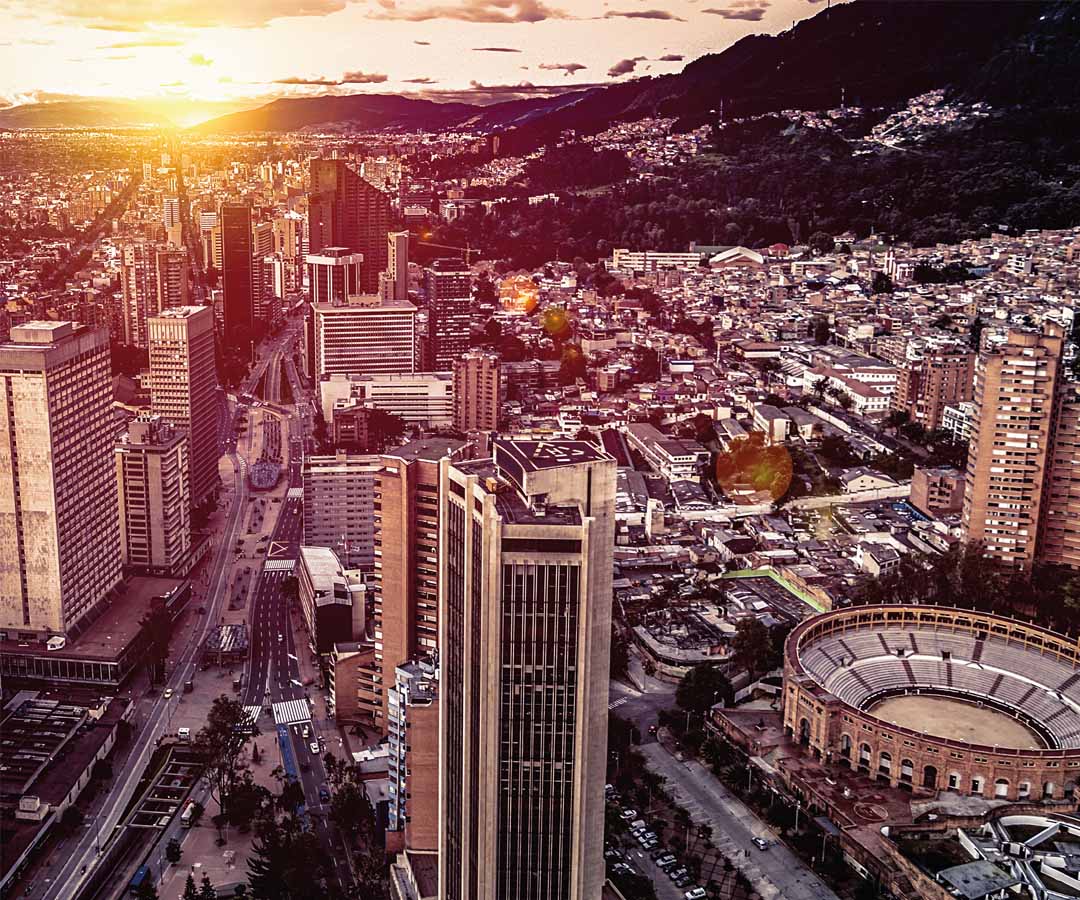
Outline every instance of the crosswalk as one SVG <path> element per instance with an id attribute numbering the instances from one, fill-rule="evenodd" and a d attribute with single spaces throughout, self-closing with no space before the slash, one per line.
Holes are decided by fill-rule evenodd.
<path id="1" fill-rule="evenodd" d="M 244 707 L 244 727 L 249 731 L 255 729 L 262 710 L 260 706 L 256 705 Z"/>
<path id="2" fill-rule="evenodd" d="M 274 720 L 276 725 L 289 725 L 311 721 L 311 710 L 307 699 L 295 699 L 276 702 L 272 704 Z"/>
<path id="3" fill-rule="evenodd" d="M 295 568 L 296 559 L 269 559 L 264 562 L 264 572 L 276 572 L 291 571 Z"/>
<path id="4" fill-rule="evenodd" d="M 616 709 L 626 703 L 630 698 L 624 696 L 610 702 L 608 706 L 609 711 Z"/>
<path id="5" fill-rule="evenodd" d="M 293 499 L 303 499 L 303 487 L 290 487 L 287 492 L 286 499 L 290 500 Z"/>

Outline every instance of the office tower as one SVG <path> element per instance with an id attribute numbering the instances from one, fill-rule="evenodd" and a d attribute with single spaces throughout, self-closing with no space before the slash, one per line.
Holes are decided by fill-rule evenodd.
<path id="1" fill-rule="evenodd" d="M 250 205 L 228 204 L 221 206 L 220 215 L 222 234 L 222 274 L 224 325 L 224 344 L 247 353 L 253 341 L 257 340 L 254 275 L 253 270 L 253 237 Z"/>
<path id="2" fill-rule="evenodd" d="M 446 438 L 430 438 L 411 442 L 380 456 L 375 478 L 374 529 L 374 564 L 375 618 L 377 638 L 377 662 L 388 677 L 380 680 L 389 685 L 394 667 L 436 651 L 438 644 L 439 460 L 461 458 L 467 445 L 462 441 Z M 387 714 L 387 698 L 383 696 L 383 716 Z"/>
<path id="3" fill-rule="evenodd" d="M 425 292 L 427 299 L 427 313 L 429 358 L 425 367 L 430 371 L 449 371 L 453 368 L 455 361 L 469 349 L 470 323 L 471 273 L 462 261 L 454 259 L 434 260 L 425 271 Z"/>
<path id="4" fill-rule="evenodd" d="M 387 273 L 391 282 L 394 299 L 404 301 L 408 299 L 408 257 L 409 231 L 392 232 L 387 235 Z"/>
<path id="5" fill-rule="evenodd" d="M 183 247 L 156 247 L 155 254 L 155 274 L 157 305 L 155 313 L 165 309 L 188 305 L 189 300 L 188 283 L 189 270 L 188 251 Z"/>
<path id="6" fill-rule="evenodd" d="M 1040 562 L 1051 565 L 1063 565 L 1075 569 L 1080 568 L 1080 389 L 1074 381 L 1063 385 L 1056 405 L 1052 429 L 1053 437 L 1048 465 L 1049 475 L 1045 482 L 1043 511 L 1039 532 L 1038 557 Z"/>
<path id="7" fill-rule="evenodd" d="M 614 459 L 587 442 L 496 439 L 493 459 L 441 464 L 440 514 L 440 773 L 439 896 L 445 900 L 596 900 L 603 886 L 604 797 L 616 466 Z"/>
<path id="8" fill-rule="evenodd" d="M 304 256 L 303 249 L 303 219 L 297 213 L 289 213 L 282 217 L 275 218 L 273 222 L 274 250 L 284 260 L 286 277 L 285 282 L 287 293 L 300 291 L 302 287 Z"/>
<path id="9" fill-rule="evenodd" d="M 309 253 L 317 254 L 327 247 L 343 247 L 363 255 L 364 265 L 361 274 L 361 293 L 376 294 L 379 287 L 379 273 L 386 270 L 388 253 L 387 238 L 390 221 L 390 196 L 370 184 L 360 176 L 342 159 L 311 159 L 310 164 L 309 224 Z"/>
<path id="10" fill-rule="evenodd" d="M 181 222 L 180 201 L 178 197 L 170 197 L 168 196 L 163 199 L 163 225 L 167 233 L 171 229 L 178 227 Z"/>
<path id="11" fill-rule="evenodd" d="M 427 656 L 395 667 L 393 683 L 389 687 L 388 743 L 389 757 L 388 819 L 386 840 L 388 853 L 398 850 L 436 850 L 438 845 L 438 718 L 438 665 L 436 656 Z"/>
<path id="12" fill-rule="evenodd" d="M 67 633 L 104 600 L 121 579 L 121 546 L 113 449 L 116 428 L 113 421 L 109 342 L 107 332 L 67 322 L 30 322 L 10 328 L 10 341 L 0 346 L 0 620 L 0 628 L 22 633 Z"/>
<path id="13" fill-rule="evenodd" d="M 373 521 L 375 482 L 379 462 L 376 456 L 340 454 L 305 457 L 303 470 L 304 506 L 304 545 L 331 548 L 346 568 L 370 571 L 374 566 L 374 526 Z"/>
<path id="14" fill-rule="evenodd" d="M 344 302 L 318 303 L 313 306 L 314 352 L 315 378 L 334 373 L 411 373 L 416 371 L 416 308 L 410 303 L 384 302 L 378 296 L 350 296 Z"/>
<path id="15" fill-rule="evenodd" d="M 362 254 L 354 253 L 343 247 L 327 247 L 317 254 L 309 254 L 306 258 L 308 277 L 309 298 L 312 303 L 344 303 L 348 297 L 358 294 L 363 260 Z"/>
<path id="16" fill-rule="evenodd" d="M 218 436 L 219 406 L 215 363 L 213 310 L 208 307 L 186 306 L 165 310 L 148 321 L 151 410 L 165 421 L 188 434 L 189 450 L 190 500 L 192 507 L 200 507 L 217 488 L 219 451 Z"/>
<path id="17" fill-rule="evenodd" d="M 121 251 L 121 279 L 123 342 L 128 345 L 142 348 L 146 348 L 146 319 L 157 312 L 157 293 L 154 251 L 152 245 L 140 241 L 124 245 Z"/>
<path id="18" fill-rule="evenodd" d="M 187 435 L 166 423 L 158 416 L 141 416 L 130 423 L 128 432 L 114 447 L 124 565 L 146 575 L 184 575 L 191 550 L 190 487 Z"/>
<path id="19" fill-rule="evenodd" d="M 971 400 L 975 355 L 968 347 L 955 344 L 922 348 L 914 344 L 909 344 L 906 358 L 899 368 L 897 385 L 892 404 L 892 409 L 908 413 L 911 421 L 919 424 L 929 431 L 942 427 L 944 410 L 948 406 Z"/>
<path id="20" fill-rule="evenodd" d="M 963 525 L 965 540 L 983 542 L 987 555 L 1009 566 L 1029 568 L 1035 558 L 1053 440 L 1053 419 L 1059 391 L 1061 354 L 1063 342 L 1060 329 L 1051 325 L 1044 334 L 1010 329 L 1006 341 L 980 357 L 975 371 L 974 410 L 965 483 Z"/>
<path id="21" fill-rule="evenodd" d="M 500 404 L 500 375 L 499 360 L 496 354 L 479 351 L 469 351 L 459 358 L 453 366 L 454 396 L 454 428 L 463 434 L 479 431 L 495 431 L 498 427 Z"/>
<path id="22" fill-rule="evenodd" d="M 273 264 L 274 242 L 273 224 L 269 222 L 253 223 L 252 242 L 253 263 L 252 261 L 255 329 L 258 334 L 264 334 L 281 315 L 281 304 L 274 291 L 274 268 Z"/>

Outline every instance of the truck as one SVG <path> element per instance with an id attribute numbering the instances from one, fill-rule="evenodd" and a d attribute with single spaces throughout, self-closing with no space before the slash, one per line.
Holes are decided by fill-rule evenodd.
<path id="1" fill-rule="evenodd" d="M 190 828 L 193 824 L 195 809 L 195 805 L 194 801 L 190 801 L 186 806 L 181 815 L 180 820 L 183 828 Z"/>
<path id="2" fill-rule="evenodd" d="M 193 680 L 188 680 L 184 682 L 183 689 L 184 693 L 189 693 L 193 692 Z"/>

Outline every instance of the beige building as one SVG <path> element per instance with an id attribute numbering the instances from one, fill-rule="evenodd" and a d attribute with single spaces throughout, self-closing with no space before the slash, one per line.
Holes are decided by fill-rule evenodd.
<path id="1" fill-rule="evenodd" d="M 379 457 L 375 478 L 374 519 L 374 572 L 376 655 L 373 661 L 372 684 L 392 687 L 395 667 L 438 650 L 439 505 L 440 459 L 460 459 L 467 445 L 461 441 L 445 438 L 431 438 L 412 442 Z M 381 686 L 370 700 L 381 709 L 372 725 L 384 731 L 387 727 L 389 698 Z"/>
<path id="2" fill-rule="evenodd" d="M 186 249 L 170 246 L 158 246 L 146 241 L 138 241 L 122 246 L 120 270 L 123 335 L 124 343 L 141 348 L 148 347 L 148 319 L 165 309 L 185 305 L 188 301 L 188 255 Z"/>
<path id="3" fill-rule="evenodd" d="M 1016 330 L 1010 331 L 1006 341 L 979 358 L 975 376 L 974 409 L 963 508 L 963 527 L 966 540 L 983 542 L 987 555 L 1014 567 L 1029 568 L 1036 558 L 1039 523 L 1044 514 L 1044 499 L 1053 442 L 1053 422 L 1060 389 L 1060 363 L 1063 341 L 1060 329 L 1051 325 L 1045 334 Z"/>
<path id="4" fill-rule="evenodd" d="M 373 295 L 353 295 L 342 301 L 313 304 L 314 371 L 316 378 L 331 374 L 395 374 L 415 372 L 417 359 L 416 308 L 408 300 L 400 301 Z"/>
<path id="5" fill-rule="evenodd" d="M 909 413 L 910 420 L 919 424 L 928 430 L 935 430 L 942 426 L 945 407 L 971 400 L 975 355 L 969 348 L 957 344 L 919 349 L 909 346 L 908 356 L 899 368 L 896 390 L 892 400 L 892 409 Z"/>
<path id="6" fill-rule="evenodd" d="M 965 482 L 963 473 L 950 467 L 915 467 L 912 477 L 909 502 L 918 510 L 928 516 L 935 517 L 959 513 L 962 509 Z"/>
<path id="7" fill-rule="evenodd" d="M 388 254 L 387 277 L 387 283 L 394 299 L 399 302 L 408 302 L 409 272 L 408 261 L 409 231 L 400 231 L 387 233 Z"/>
<path id="8" fill-rule="evenodd" d="M 219 482 L 218 465 L 220 450 L 218 438 L 219 411 L 214 343 L 214 316 L 211 307 L 183 306 L 165 310 L 148 320 L 151 411 L 174 427 L 187 432 L 189 444 L 190 501 L 193 507 L 200 507 L 214 492 Z"/>
<path id="9" fill-rule="evenodd" d="M 11 329 L 9 342 L 0 345 L 0 627 L 17 636 L 67 632 L 104 601 L 121 578 L 121 543 L 113 453 L 114 433 L 108 332 L 68 322 L 29 322 Z"/>
<path id="10" fill-rule="evenodd" d="M 604 781 L 607 753 L 607 715 L 616 461 L 587 442 L 496 439 L 493 459 L 441 464 L 440 657 L 440 773 L 439 896 L 445 900 L 492 900 L 509 897 L 536 900 L 596 900 L 604 884 Z"/>
<path id="11" fill-rule="evenodd" d="M 1055 411 L 1054 438 L 1050 453 L 1049 474 L 1045 487 L 1038 553 L 1040 560 L 1045 563 L 1080 568 L 1080 396 L 1076 383 L 1069 383 L 1062 392 Z"/>
<path id="12" fill-rule="evenodd" d="M 396 667 L 394 683 L 389 688 L 388 746 L 389 750 L 389 793 L 387 839 L 387 850 L 438 850 L 438 729 L 439 725 L 437 656 L 419 660 Z"/>
<path id="13" fill-rule="evenodd" d="M 305 458 L 303 472 L 304 504 L 304 545 L 332 549 L 347 567 L 370 571 L 374 565 L 374 536 L 373 509 L 376 477 L 379 467 L 379 457 L 372 455 L 353 455 L 340 452 L 333 456 L 310 456 Z"/>
<path id="14" fill-rule="evenodd" d="M 186 434 L 176 430 L 156 416 L 145 416 L 130 422 L 127 435 L 114 446 L 124 565 L 144 574 L 165 575 L 184 574 L 191 553 L 190 482 Z"/>
<path id="15" fill-rule="evenodd" d="M 479 431 L 497 431 L 499 422 L 500 400 L 500 369 L 498 356 L 492 353 L 470 351 L 458 359 L 453 368 L 454 414 L 454 428 L 462 434 Z"/>

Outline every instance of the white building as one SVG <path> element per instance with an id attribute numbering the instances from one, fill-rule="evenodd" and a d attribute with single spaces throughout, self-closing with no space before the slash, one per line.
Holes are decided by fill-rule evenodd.
<path id="1" fill-rule="evenodd" d="M 353 403 L 374 407 L 400 417 L 407 423 L 414 423 L 432 429 L 452 426 L 454 421 L 454 385 L 452 373 L 419 373 L 395 375 L 333 375 L 319 383 L 322 414 L 329 424 L 336 409 L 346 408 Z"/>
<path id="2" fill-rule="evenodd" d="M 417 366 L 416 308 L 409 302 L 369 295 L 353 295 L 343 302 L 317 303 L 313 306 L 314 326 L 314 369 L 316 377 L 333 374 L 390 374 L 415 373 Z"/>

